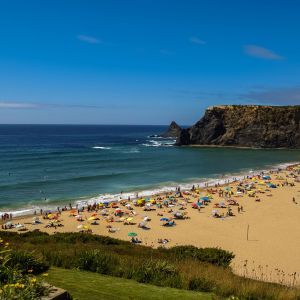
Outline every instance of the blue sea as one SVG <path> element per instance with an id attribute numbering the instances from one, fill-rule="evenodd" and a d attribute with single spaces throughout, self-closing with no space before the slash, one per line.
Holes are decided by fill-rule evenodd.
<path id="1" fill-rule="evenodd" d="M 166 130 L 167 126 L 71 125 L 0 125 L 0 211 L 15 211 L 24 212 L 41 207 L 48 208 L 64 205 L 70 203 L 91 201 L 119 197 L 121 192 L 125 195 L 133 195 L 136 191 L 143 195 L 147 195 L 154 191 L 162 191 L 178 185 L 187 186 L 193 183 L 199 184 L 208 181 L 220 180 L 224 175 L 231 176 L 271 168 L 277 165 L 300 161 L 300 151 L 294 150 L 231 149 L 227 148 L 207 148 L 175 147 L 173 139 L 152 138 L 151 135 L 162 133 Z"/>

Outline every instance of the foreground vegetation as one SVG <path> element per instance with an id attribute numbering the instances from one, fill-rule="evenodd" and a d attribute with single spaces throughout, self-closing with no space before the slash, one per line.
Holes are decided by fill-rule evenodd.
<path id="1" fill-rule="evenodd" d="M 161 299 L 170 300 L 176 299 L 176 297 L 189 300 L 189 299 L 206 300 L 212 299 L 211 294 L 183 290 L 171 288 L 158 287 L 153 285 L 137 283 L 136 281 L 97 274 L 90 272 L 74 270 L 70 270 L 59 268 L 51 268 L 49 271 L 48 282 L 53 285 L 58 286 L 68 291 L 74 299 L 85 299 L 94 300 L 102 299 L 113 300 L 117 299 L 121 300 L 130 299 Z"/>
<path id="2" fill-rule="evenodd" d="M 21 299 L 23 300 L 40 299 L 40 297 L 45 296 L 49 293 L 49 288 L 45 286 L 44 282 L 40 279 L 36 278 L 33 274 L 39 274 L 49 268 L 47 265 L 29 252 L 23 252 L 18 254 L 15 250 L 11 250 L 8 243 L 0 238 L 0 300 Z"/>
<path id="3" fill-rule="evenodd" d="M 201 249 L 191 246 L 181 246 L 168 249 L 162 248 L 154 249 L 107 237 L 103 237 L 84 233 L 62 233 L 51 235 L 39 232 L 30 232 L 20 235 L 16 233 L 2 232 L 2 236 L 9 240 L 15 247 L 24 251 L 35 251 L 36 255 L 42 257 L 49 265 L 69 269 L 78 269 L 118 277 L 135 280 L 141 283 L 146 283 L 164 287 L 213 293 L 219 297 L 225 298 L 234 296 L 240 299 L 300 299 L 300 291 L 296 289 L 274 284 L 262 282 L 238 276 L 232 273 L 229 265 L 233 257 L 232 253 L 217 248 L 205 248 Z"/>

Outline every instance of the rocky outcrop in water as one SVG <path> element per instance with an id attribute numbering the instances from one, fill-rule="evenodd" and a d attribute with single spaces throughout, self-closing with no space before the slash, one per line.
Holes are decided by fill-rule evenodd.
<path id="1" fill-rule="evenodd" d="M 179 138 L 177 140 L 177 145 L 202 145 L 223 146 L 246 147 L 269 148 L 300 148 L 300 106 L 280 106 L 232 105 L 230 106 L 214 106 L 207 109 L 203 117 L 196 124 L 189 128 L 181 130 Z"/>
<path id="2" fill-rule="evenodd" d="M 181 134 L 182 128 L 174 121 L 172 121 L 167 130 L 167 131 L 160 135 L 162 137 L 169 138 L 167 137 L 175 138 L 179 138 L 180 134 Z"/>

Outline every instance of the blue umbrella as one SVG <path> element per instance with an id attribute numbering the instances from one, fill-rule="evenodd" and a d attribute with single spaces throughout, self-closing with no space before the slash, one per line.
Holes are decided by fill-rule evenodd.
<path id="1" fill-rule="evenodd" d="M 211 201 L 210 200 L 209 197 L 201 197 L 200 200 L 207 202 Z"/>
<path id="2" fill-rule="evenodd" d="M 165 218 L 161 218 L 160 221 L 169 221 L 169 219 L 164 217 Z"/>

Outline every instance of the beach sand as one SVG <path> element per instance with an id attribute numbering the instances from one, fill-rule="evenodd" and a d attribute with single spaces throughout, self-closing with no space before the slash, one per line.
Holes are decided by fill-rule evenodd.
<path id="1" fill-rule="evenodd" d="M 260 188 L 263 193 L 256 193 L 261 201 L 255 201 L 255 197 L 251 197 L 247 194 L 237 195 L 236 190 L 237 183 L 230 183 L 229 185 L 234 193 L 230 198 L 236 200 L 243 207 L 244 211 L 239 213 L 236 205 L 231 207 L 235 216 L 220 218 L 211 217 L 215 202 L 226 202 L 223 197 L 219 197 L 218 193 L 214 194 L 211 202 L 199 211 L 191 207 L 189 202 L 185 211 L 190 218 L 182 220 L 175 220 L 176 225 L 172 227 L 164 227 L 159 219 L 163 217 L 156 214 L 160 213 L 165 217 L 172 216 L 165 207 L 151 211 L 144 211 L 142 207 L 132 207 L 137 214 L 133 218 L 134 225 L 125 225 L 121 222 L 108 222 L 98 213 L 99 218 L 98 225 L 88 225 L 94 234 L 105 235 L 129 241 L 128 232 L 136 232 L 143 245 L 159 247 L 158 238 L 170 240 L 164 247 L 179 245 L 193 245 L 199 247 L 218 247 L 231 251 L 236 255 L 232 263 L 233 270 L 238 274 L 269 281 L 288 283 L 287 275 L 295 272 L 300 273 L 300 258 L 299 254 L 300 244 L 300 183 L 293 178 L 286 176 L 292 172 L 285 170 L 278 173 L 271 174 L 272 182 L 281 185 L 287 179 L 290 184 L 294 182 L 295 186 L 281 186 L 277 188 L 270 188 L 265 185 L 259 185 L 260 179 L 256 179 L 255 189 Z M 40 218 L 43 224 L 32 225 L 32 216 L 23 217 L 13 220 L 13 224 L 19 222 L 25 225 L 28 230 L 38 229 L 49 233 L 62 232 L 79 232 L 78 225 L 90 223 L 86 220 L 93 214 L 86 211 L 82 213 L 84 221 L 79 223 L 74 216 L 70 216 L 70 211 L 64 211 L 59 218 L 64 226 L 55 228 L 44 228 L 49 221 Z M 148 230 L 138 228 L 137 224 L 142 221 L 146 214 L 152 220 L 146 224 L 151 228 Z M 191 202 L 195 201 L 195 196 L 199 197 L 207 195 L 206 189 L 202 189 L 199 195 L 188 196 Z M 108 233 L 108 225 L 118 230 L 114 233 Z M 216 208 L 220 213 L 227 212 L 226 208 Z M 274 179 L 281 175 L 285 180 Z M 113 213 L 116 209 L 110 207 L 109 212 Z M 172 207 L 173 211 L 177 211 L 177 207 Z M 247 182 L 255 182 L 248 178 Z M 182 202 L 182 198 L 179 198 L 178 202 Z M 13 232 L 17 229 L 9 229 Z M 121 205 L 120 208 L 127 209 Z M 280 270 L 284 271 L 285 276 Z"/>

